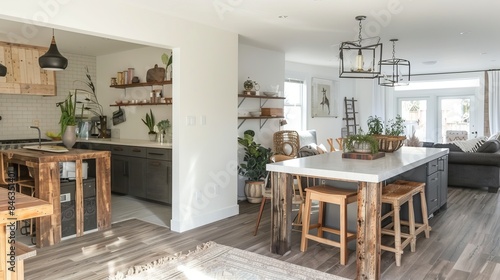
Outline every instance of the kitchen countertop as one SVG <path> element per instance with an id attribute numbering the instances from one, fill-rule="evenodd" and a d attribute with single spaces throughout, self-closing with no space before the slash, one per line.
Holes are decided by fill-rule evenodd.
<path id="1" fill-rule="evenodd" d="M 428 162 L 448 154 L 448 149 L 411 147 L 404 147 L 393 153 L 386 153 L 384 157 L 373 160 L 366 160 L 342 158 L 342 152 L 333 152 L 315 156 L 292 159 L 266 165 L 267 171 L 280 172 L 308 176 L 323 178 L 335 178 L 340 180 L 373 182 L 378 183 L 402 173 L 415 168 Z"/>
<path id="2" fill-rule="evenodd" d="M 155 142 L 147 140 L 122 139 L 116 138 L 93 138 L 85 139 L 77 138 L 77 142 L 88 143 L 93 143 L 108 144 L 119 145 L 136 146 L 154 148 L 162 148 L 169 149 L 173 148 L 171 143 L 166 143 L 160 144 L 159 142 Z"/>
<path id="3" fill-rule="evenodd" d="M 77 138 L 77 142 L 86 143 L 95 143 L 104 144 L 119 145 L 134 146 L 151 148 L 155 148 L 172 149 L 172 144 L 168 143 L 160 144 L 159 142 L 155 142 L 147 140 L 124 139 L 114 138 L 91 138 L 87 139 Z M 0 145 L 0 150 L 7 149 L 15 149 L 20 148 L 23 146 L 29 146 L 38 144 L 38 142 L 32 142 L 28 143 L 12 144 L 4 145 Z M 59 144 L 63 141 L 47 141 L 46 140 L 40 144 L 45 145 L 50 145 Z"/>

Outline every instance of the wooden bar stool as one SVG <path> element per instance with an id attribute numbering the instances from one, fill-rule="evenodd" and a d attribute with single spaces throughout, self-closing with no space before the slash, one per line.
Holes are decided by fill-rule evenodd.
<path id="1" fill-rule="evenodd" d="M 401 256 L 405 248 L 409 243 L 411 252 L 415 252 L 416 244 L 416 238 L 418 234 L 424 231 L 426 238 L 429 238 L 431 228 L 428 224 L 426 199 L 425 198 L 425 183 L 399 180 L 387 185 L 383 188 L 381 202 L 391 204 L 391 211 L 381 217 L 381 222 L 392 216 L 392 221 L 381 229 L 381 234 L 394 236 L 394 247 L 387 246 L 382 244 L 380 249 L 387 251 L 394 252 L 396 256 L 396 266 L 401 266 Z M 415 216 L 413 204 L 413 196 L 418 194 L 421 196 L 421 203 L 423 223 L 415 223 Z M 408 203 L 408 221 L 400 219 L 400 208 L 404 203 Z M 409 227 L 409 233 L 405 233 L 401 231 L 401 224 Z"/>
<path id="2" fill-rule="evenodd" d="M 303 222 L 301 244 L 300 250 L 303 252 L 307 250 L 308 244 L 308 239 L 321 243 L 340 248 L 340 263 L 345 266 L 348 256 L 347 243 L 351 240 L 356 238 L 356 234 L 347 232 L 347 205 L 357 201 L 357 191 L 339 189 L 324 185 L 321 186 L 315 186 L 306 189 L 306 198 L 303 216 Z M 324 218 L 325 203 L 330 203 L 340 205 L 340 230 L 327 227 L 324 224 L 323 218 Z M 318 224 L 310 224 L 311 204 L 312 200 L 319 201 L 319 205 Z M 340 243 L 323 237 L 323 232 L 327 232 L 339 235 Z M 317 228 L 317 235 L 309 234 L 310 230 L 316 228 Z"/>

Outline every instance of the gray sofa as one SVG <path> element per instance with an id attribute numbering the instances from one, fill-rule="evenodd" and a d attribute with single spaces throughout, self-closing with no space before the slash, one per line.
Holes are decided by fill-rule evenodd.
<path id="1" fill-rule="evenodd" d="M 450 149 L 448 160 L 448 185 L 452 186 L 482 188 L 488 188 L 488 192 L 493 193 L 497 193 L 500 186 L 500 141 L 496 140 L 488 140 L 475 152 L 464 152 L 454 144 L 435 144 L 434 147 L 446 148 Z"/>

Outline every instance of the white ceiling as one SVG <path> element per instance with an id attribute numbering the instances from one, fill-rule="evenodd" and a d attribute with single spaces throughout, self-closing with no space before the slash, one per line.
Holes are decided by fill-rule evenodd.
<path id="1" fill-rule="evenodd" d="M 388 40 L 394 38 L 400 39 L 396 46 L 396 57 L 411 60 L 412 73 L 432 73 L 494 69 L 500 68 L 500 34 L 497 29 L 500 1 L 492 0 L 459 1 L 446 0 L 265 0 L 122 0 L 130 5 L 134 5 L 208 25 L 240 34 L 240 39 L 242 43 L 284 52 L 287 61 L 326 66 L 338 66 L 338 44 L 343 41 L 356 40 L 358 35 L 358 22 L 354 17 L 358 15 L 364 15 L 368 17 L 363 23 L 363 37 L 380 36 L 385 48 L 383 58 L 390 58 L 392 54 L 392 45 Z M 91 55 L 97 55 L 140 47 L 140 45 L 68 32 L 56 29 L 56 41 L 61 52 Z M 34 45 L 48 46 L 50 42 L 51 29 L 38 27 L 39 31 L 28 43 Z M 19 34 L 20 25 L 5 21 L 0 21 L 0 40 L 4 40 L 11 28 Z"/>

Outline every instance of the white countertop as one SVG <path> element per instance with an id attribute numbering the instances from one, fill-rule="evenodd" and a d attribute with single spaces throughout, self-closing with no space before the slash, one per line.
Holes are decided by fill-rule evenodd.
<path id="1" fill-rule="evenodd" d="M 161 143 L 155 141 L 155 142 L 147 140 L 122 139 L 116 138 L 91 138 L 87 139 L 77 138 L 77 142 L 99 143 L 104 144 L 123 145 L 132 146 L 136 146 L 154 148 L 160 148 L 171 149 L 173 144 L 169 143 L 170 144 L 165 143 L 161 144 Z"/>
<path id="2" fill-rule="evenodd" d="M 378 183 L 402 173 L 415 168 L 428 162 L 448 154 L 448 149 L 438 148 L 404 147 L 393 153 L 385 153 L 385 157 L 373 160 L 350 159 L 342 158 L 342 152 L 340 151 L 313 156 L 293 159 L 266 165 L 266 169 L 270 171 L 295 174 L 306 176 L 354 181 L 360 181 Z"/>

